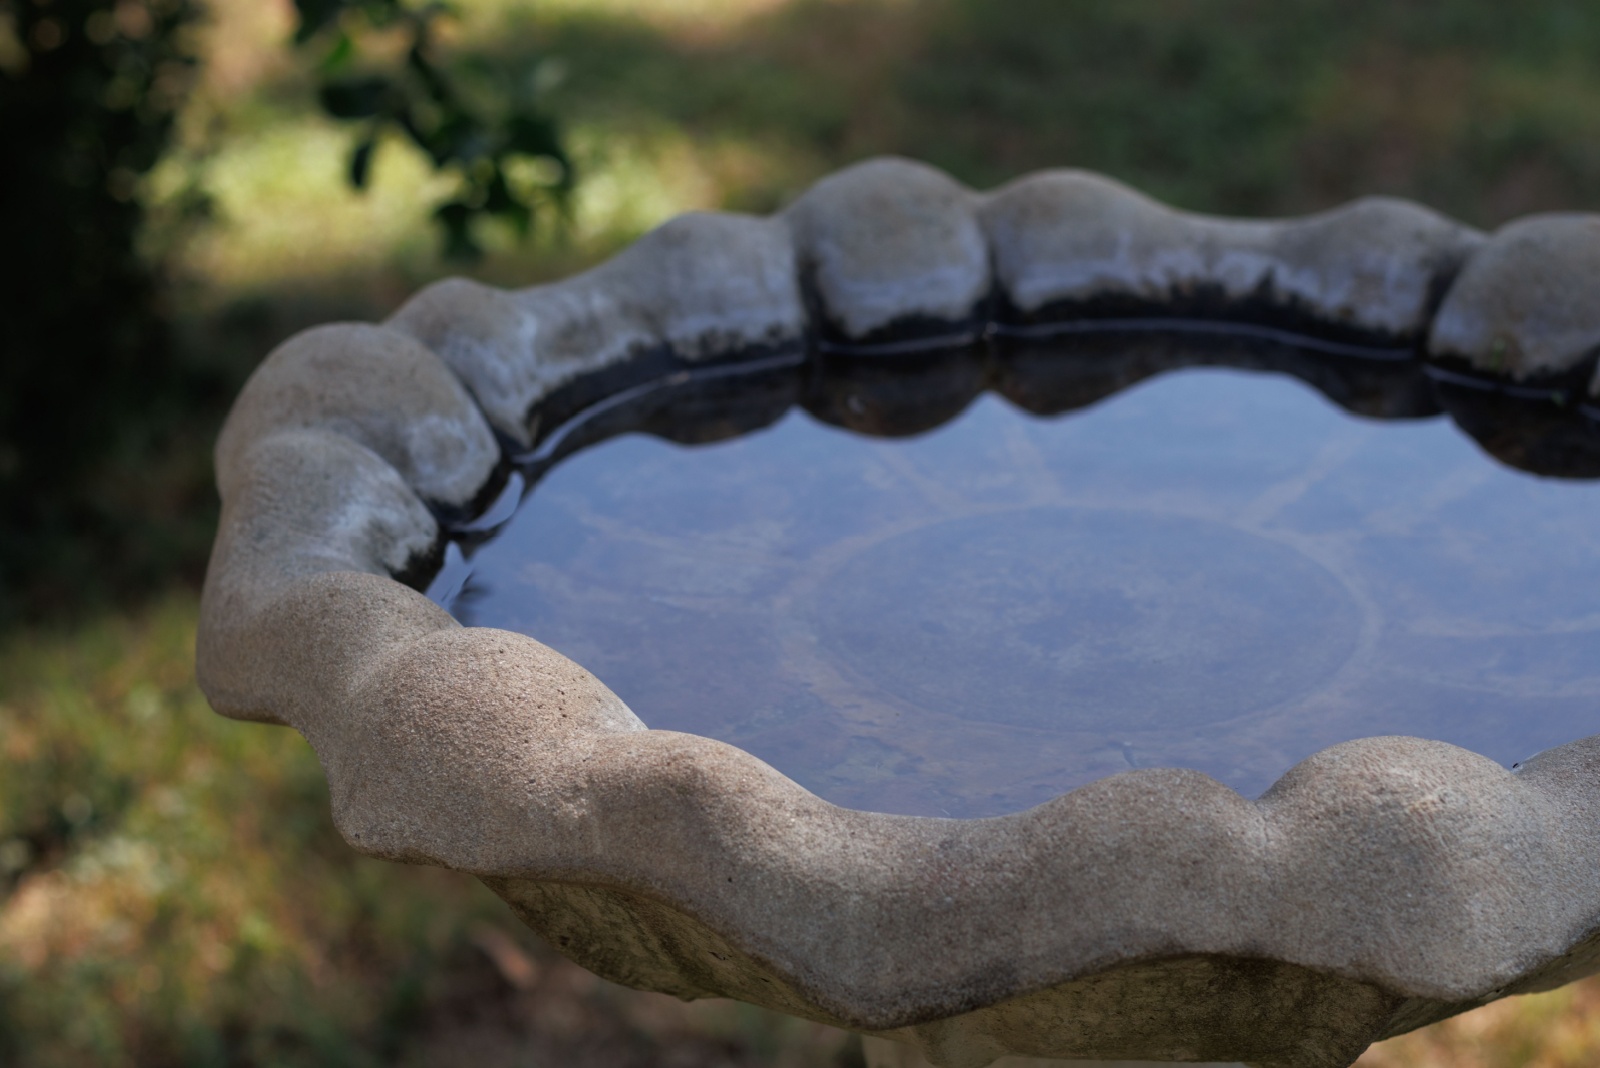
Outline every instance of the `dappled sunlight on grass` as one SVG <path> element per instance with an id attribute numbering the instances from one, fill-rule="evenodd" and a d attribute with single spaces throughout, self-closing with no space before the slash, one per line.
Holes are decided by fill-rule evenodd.
<path id="1" fill-rule="evenodd" d="M 351 135 L 328 121 L 306 116 L 279 122 L 231 139 L 209 164 L 207 186 L 216 203 L 219 222 L 189 248 L 185 266 L 216 288 L 250 288 L 277 279 L 382 267 L 399 259 L 413 262 L 432 258 L 435 244 L 427 230 L 428 205 L 448 193 L 448 182 L 435 177 L 422 159 L 396 145 L 387 145 L 370 187 L 358 194 L 343 183 Z"/>
<path id="2" fill-rule="evenodd" d="M 210 162 L 210 191 L 217 204 L 218 223 L 189 245 L 181 265 L 212 299 L 236 292 L 258 292 L 279 282 L 294 287 L 307 279 L 400 269 L 419 282 L 449 267 L 437 261 L 437 238 L 429 219 L 430 207 L 449 192 L 449 182 L 433 175 L 416 155 L 397 142 L 383 145 L 370 187 L 361 193 L 346 188 L 342 179 L 350 140 L 347 132 L 307 116 L 236 138 Z M 492 227 L 485 230 L 489 259 L 475 270 L 505 284 L 528 284 L 594 261 L 680 212 L 721 207 L 736 182 L 758 185 L 785 161 L 782 152 L 768 154 L 736 137 L 696 147 L 668 126 L 612 138 L 602 127 L 577 126 L 570 138 L 586 179 L 574 195 L 570 218 L 544 218 L 541 235 L 525 246 Z"/>

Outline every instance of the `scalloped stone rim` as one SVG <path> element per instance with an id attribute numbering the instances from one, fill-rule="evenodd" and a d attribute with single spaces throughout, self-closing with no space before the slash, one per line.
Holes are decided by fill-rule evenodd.
<path id="1" fill-rule="evenodd" d="M 1489 237 L 1406 201 L 1372 198 L 1298 221 L 1226 220 L 1178 212 L 1096 174 L 1050 171 L 977 195 L 923 164 L 885 158 L 840 171 L 772 219 L 700 214 L 672 220 L 605 265 L 563 282 L 510 293 L 456 279 L 425 288 L 383 326 L 333 325 L 299 335 L 270 355 L 240 395 L 216 448 L 222 516 L 204 591 L 196 674 L 218 713 L 298 728 L 323 761 L 340 832 L 367 854 L 475 873 L 566 954 L 612 980 L 689 997 L 724 995 L 915 1044 L 943 1068 L 975 1068 L 1007 1054 L 1346 1066 L 1372 1041 L 1510 993 L 1550 987 L 1600 968 L 1600 736 L 1552 750 L 1512 772 L 1465 750 L 1410 738 L 1365 739 L 1313 755 L 1253 802 L 1192 771 L 1141 769 L 1099 781 L 1022 814 L 969 822 L 839 810 L 732 746 L 646 727 L 590 673 L 523 635 L 466 627 L 392 576 L 439 547 L 442 517 L 474 508 L 512 451 L 538 443 L 545 401 L 581 407 L 594 376 L 640 358 L 708 362 L 814 344 L 867 355 L 970 339 L 991 325 L 1031 332 L 1154 317 L 1298 330 L 1358 349 L 1419 351 L 1438 364 L 1513 384 L 1583 389 L 1598 397 L 1600 217 L 1556 214 L 1515 221 Z"/>

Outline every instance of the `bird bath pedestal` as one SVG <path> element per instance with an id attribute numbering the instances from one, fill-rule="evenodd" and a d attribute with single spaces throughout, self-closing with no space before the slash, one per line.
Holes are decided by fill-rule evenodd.
<path id="1" fill-rule="evenodd" d="M 1590 408 L 1600 332 L 1600 218 L 1529 217 L 1486 236 L 1408 202 L 1372 198 L 1305 219 L 1260 222 L 1187 215 L 1086 172 L 1048 172 L 978 195 L 923 165 L 882 159 L 830 176 L 776 218 L 685 215 L 586 275 L 514 293 L 453 279 L 423 290 L 384 324 L 323 326 L 285 342 L 247 384 L 216 447 L 223 516 L 207 580 L 197 658 L 201 687 L 224 716 L 295 726 L 322 759 L 339 829 L 363 853 L 476 874 L 561 952 L 613 981 L 687 997 L 729 996 L 864 1033 L 870 1063 L 975 1068 L 1008 1057 L 1346 1067 L 1372 1042 L 1511 994 L 1551 988 L 1600 968 L 1600 643 L 1598 523 L 1586 516 L 1600 448 Z M 701 463 L 620 443 L 629 430 L 715 445 Z M 1258 392 L 1263 370 L 1310 385 L 1329 400 Z"/>

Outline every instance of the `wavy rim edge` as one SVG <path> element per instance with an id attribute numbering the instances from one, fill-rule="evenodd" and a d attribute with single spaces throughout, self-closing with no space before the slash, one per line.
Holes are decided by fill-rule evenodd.
<path id="1" fill-rule="evenodd" d="M 506 896 L 578 916 L 606 894 L 621 895 L 636 926 L 627 953 L 567 947 L 599 971 L 689 996 L 726 994 L 860 1030 L 908 1036 L 950 1066 L 1038 1048 L 1017 1037 L 1046 1025 L 994 1024 L 997 1010 L 1119 970 L 1190 958 L 1278 962 L 1384 994 L 1356 1029 L 1369 1041 L 1389 1029 L 1592 970 L 1600 902 L 1600 735 L 1545 753 L 1514 771 L 1444 743 L 1377 737 L 1330 748 L 1302 762 L 1253 802 L 1193 771 L 1126 771 L 1019 814 L 965 822 L 856 812 L 824 803 L 752 756 L 710 739 L 647 729 L 590 673 L 524 636 L 461 625 L 392 576 L 438 544 L 443 514 L 473 508 L 508 451 L 532 444 L 537 403 L 591 372 L 660 348 L 692 361 L 819 340 L 848 355 L 932 343 L 998 318 L 1028 328 L 1166 308 L 1271 327 L 1286 313 L 1343 339 L 1406 346 L 1515 384 L 1585 379 L 1600 347 L 1600 313 L 1572 294 L 1600 277 L 1596 216 L 1545 216 L 1511 223 L 1489 238 L 1404 201 L 1369 200 L 1298 221 L 1219 220 L 1175 211 L 1092 174 L 1048 171 L 982 196 L 917 163 L 880 159 L 835 174 L 773 219 L 694 214 L 670 222 L 599 269 L 514 294 L 455 280 L 425 289 L 382 327 L 325 327 L 284 344 L 250 380 L 217 444 L 223 514 L 203 597 L 196 674 L 220 714 L 294 726 L 312 742 L 329 778 L 337 826 L 356 849 L 388 859 L 437 864 L 480 875 Z M 1349 1063 L 1353 1037 L 1323 1022 L 1339 1039 L 1307 1040 L 1260 1063 Z M 594 900 L 551 904 L 550 886 Z M 616 923 L 614 901 L 592 923 Z"/>

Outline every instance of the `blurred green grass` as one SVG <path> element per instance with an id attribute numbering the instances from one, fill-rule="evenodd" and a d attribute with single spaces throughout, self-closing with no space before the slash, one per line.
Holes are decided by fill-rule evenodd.
<path id="1" fill-rule="evenodd" d="M 550 101 L 567 120 L 583 178 L 570 215 L 524 244 L 498 239 L 474 274 L 499 284 L 530 284 L 591 265 L 673 213 L 698 208 L 771 211 L 831 168 L 883 151 L 925 158 L 980 187 L 1054 164 L 1099 168 L 1187 208 L 1249 215 L 1310 211 L 1368 192 L 1408 195 L 1484 227 L 1533 210 L 1600 208 L 1600 12 L 1575 2 L 1242 0 L 485 0 L 467 8 L 451 49 L 514 72 L 552 56 L 565 72 Z M 214 517 L 207 450 L 223 412 L 199 412 L 156 454 L 137 452 L 105 475 L 106 493 L 144 511 L 160 593 L 123 609 L 0 636 L 0 1063 L 23 1065 L 387 1065 L 392 1064 L 845 1065 L 858 1055 L 839 1033 L 731 1005 L 689 1006 L 608 986 L 550 955 L 471 879 L 359 859 L 332 831 L 320 770 L 292 732 L 226 722 L 211 714 L 192 684 L 193 591 Z M 215 0 L 205 76 L 184 117 L 184 149 L 153 175 L 143 195 L 157 208 L 197 175 L 216 199 L 216 220 L 173 251 L 174 306 L 188 358 L 227 368 L 235 382 L 287 333 L 331 318 L 378 318 L 444 269 L 427 218 L 437 181 L 397 143 L 383 146 L 367 194 L 342 184 L 350 133 L 318 116 L 303 58 L 287 49 L 288 5 Z M 1495 1005 L 1374 1049 L 1367 1068 L 1578 1066 L 1600 1061 L 1600 984 Z"/>
<path id="2" fill-rule="evenodd" d="M 0 1064 L 70 1068 L 92 1065 L 329 1066 L 472 1064 L 477 1068 L 533 1063 L 583 1065 L 828 1065 L 846 1048 L 840 1033 L 733 1005 L 689 1006 L 607 985 L 540 947 L 481 885 L 453 873 L 369 861 L 349 851 L 332 828 L 322 774 L 308 746 L 293 732 L 225 721 L 211 713 L 191 682 L 195 603 L 190 594 L 175 594 L 134 614 L 55 632 L 13 636 L 0 647 Z"/>

